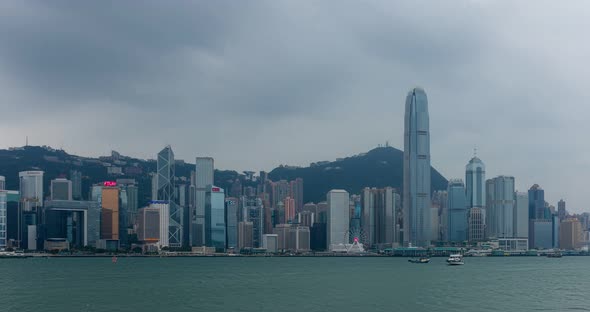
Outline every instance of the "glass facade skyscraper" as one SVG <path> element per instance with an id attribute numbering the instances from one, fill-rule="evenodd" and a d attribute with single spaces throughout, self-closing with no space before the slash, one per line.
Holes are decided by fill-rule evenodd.
<path id="1" fill-rule="evenodd" d="M 486 207 L 488 227 L 488 238 L 510 238 L 514 237 L 514 217 L 515 199 L 514 195 L 515 191 L 515 181 L 514 177 L 508 176 L 500 176 L 486 181 Z"/>
<path id="2" fill-rule="evenodd" d="M 466 178 L 465 180 L 466 184 L 467 208 L 477 207 L 484 208 L 486 199 L 485 190 L 485 166 L 483 162 L 477 157 L 473 157 L 466 166 Z"/>
<path id="3" fill-rule="evenodd" d="M 327 195 L 327 229 L 326 233 L 327 239 L 327 247 L 331 250 L 339 245 L 348 243 L 348 238 L 347 234 L 349 230 L 350 213 L 349 210 L 349 192 L 342 190 L 331 190 Z"/>
<path id="4" fill-rule="evenodd" d="M 195 167 L 195 206 L 191 214 L 191 246 L 202 246 L 205 242 L 205 194 L 207 190 L 207 187 L 214 184 L 214 159 L 209 157 L 197 157 Z"/>
<path id="5" fill-rule="evenodd" d="M 405 245 L 411 244 L 415 246 L 430 246 L 431 230 L 431 180 L 429 123 L 428 104 L 426 93 L 420 88 L 414 88 L 407 95 L 405 107 L 404 150 L 403 191 L 404 241 Z"/>
<path id="6" fill-rule="evenodd" d="M 467 240 L 468 217 L 467 212 L 467 204 L 465 192 L 465 185 L 461 179 L 457 179 L 449 181 L 447 193 L 448 193 L 448 204 L 447 204 L 449 212 L 448 217 L 449 217 L 448 224 L 448 239 L 452 242 L 462 242 Z"/>
<path id="7" fill-rule="evenodd" d="M 167 146 L 158 153 L 157 166 L 157 200 L 169 202 L 169 213 L 168 242 L 170 247 L 175 247 L 177 248 L 182 246 L 183 229 L 182 224 L 182 214 L 183 212 L 179 205 L 176 197 L 175 180 L 175 163 L 174 154 L 170 146 Z M 160 230 L 164 231 L 167 229 L 162 229 Z"/>
<path id="8" fill-rule="evenodd" d="M 226 242 L 226 232 L 225 201 L 224 190 L 215 186 L 210 186 L 206 193 L 205 216 L 205 234 L 206 246 L 211 247 L 215 247 L 217 251 L 225 252 Z"/>
<path id="9" fill-rule="evenodd" d="M 237 230 L 238 222 L 238 216 L 239 198 L 227 198 L 225 202 L 225 213 L 226 221 L 225 219 L 226 229 L 226 247 L 229 249 L 238 249 L 238 234 Z"/>
<path id="10" fill-rule="evenodd" d="M 466 184 L 466 195 L 468 214 L 468 241 L 479 241 L 484 240 L 485 236 L 486 218 L 485 219 L 486 212 L 485 208 L 486 200 L 486 190 L 485 165 L 478 157 L 474 156 L 466 166 L 465 180 Z"/>

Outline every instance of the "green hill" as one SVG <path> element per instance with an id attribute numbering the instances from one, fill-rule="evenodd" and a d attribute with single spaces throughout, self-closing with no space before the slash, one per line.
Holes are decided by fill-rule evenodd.
<path id="1" fill-rule="evenodd" d="M 359 194 L 364 187 L 380 187 L 391 186 L 401 191 L 403 182 L 403 152 L 392 147 L 379 147 L 368 152 L 368 153 L 342 159 L 332 162 L 325 162 L 308 167 L 298 168 L 284 166 L 275 169 L 269 173 L 269 177 L 274 181 L 283 179 L 290 180 L 300 177 L 304 180 L 304 202 L 317 202 L 325 200 L 326 194 L 330 189 L 344 189 L 353 194 Z M 431 172 L 432 190 L 446 190 L 448 181 L 437 171 L 432 167 Z"/>
<path id="2" fill-rule="evenodd" d="M 138 182 L 139 204 L 144 206 L 151 198 L 151 178 L 149 173 L 156 171 L 156 162 L 152 160 L 145 160 L 124 156 L 114 153 L 110 156 L 91 158 L 71 155 L 62 150 L 53 149 L 49 147 L 28 146 L 0 151 L 0 174 L 6 177 L 6 188 L 10 190 L 19 190 L 18 172 L 29 170 L 41 170 L 45 172 L 44 177 L 45 195 L 48 197 L 50 180 L 60 177 L 69 177 L 70 170 L 79 170 L 82 174 L 82 193 L 84 198 L 88 198 L 89 189 L 92 184 L 120 178 L 133 178 Z M 282 166 L 271 171 L 268 176 L 275 181 L 283 179 L 292 180 L 299 177 L 304 179 L 304 200 L 317 202 L 325 200 L 325 195 L 329 190 L 339 188 L 357 194 L 365 187 L 379 187 L 390 186 L 401 190 L 403 175 L 403 152 L 391 147 L 383 147 L 372 150 L 367 153 L 331 162 L 322 162 L 306 168 L 297 168 Z M 229 191 L 233 181 L 238 178 L 242 179 L 242 186 L 254 186 L 253 182 L 244 180 L 238 172 L 230 170 L 215 170 L 215 184 Z M 176 177 L 183 177 L 187 184 L 190 180 L 190 172 L 194 170 L 194 164 L 176 161 Z M 432 168 L 432 190 L 447 189 L 447 180 Z M 123 174 L 109 174 L 107 167 L 120 167 Z"/>

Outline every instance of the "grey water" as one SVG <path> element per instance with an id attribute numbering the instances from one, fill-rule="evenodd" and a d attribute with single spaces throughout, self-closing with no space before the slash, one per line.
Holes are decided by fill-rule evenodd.
<path id="1" fill-rule="evenodd" d="M 590 310 L 590 257 L 547 258 L 543 257 L 467 258 L 465 266 L 447 266 L 443 258 L 434 258 L 430 264 L 409 264 L 405 258 L 334 258 L 330 257 L 300 258 L 216 258 L 205 257 L 201 258 L 120 258 L 116 264 L 109 258 L 0 259 L 0 311 L 53 311 L 57 312 L 84 311 L 306 311 L 534 311 Z"/>

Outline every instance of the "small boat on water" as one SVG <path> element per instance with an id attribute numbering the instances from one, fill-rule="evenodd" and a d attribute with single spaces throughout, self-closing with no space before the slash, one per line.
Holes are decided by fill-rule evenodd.
<path id="1" fill-rule="evenodd" d="M 31 255 L 25 255 L 24 253 L 20 252 L 16 252 L 12 251 L 10 252 L 4 251 L 0 251 L 0 258 L 15 259 L 20 259 L 32 257 Z"/>
<path id="2" fill-rule="evenodd" d="M 555 252 L 547 254 L 547 257 L 550 258 L 562 258 L 562 254 L 559 252 Z"/>
<path id="3" fill-rule="evenodd" d="M 408 262 L 412 263 L 421 264 L 425 264 L 430 262 L 430 259 L 427 257 L 422 257 L 418 259 L 409 259 Z"/>
<path id="4" fill-rule="evenodd" d="M 447 260 L 447 263 L 450 265 L 464 265 L 463 256 L 460 254 L 451 254 Z"/>

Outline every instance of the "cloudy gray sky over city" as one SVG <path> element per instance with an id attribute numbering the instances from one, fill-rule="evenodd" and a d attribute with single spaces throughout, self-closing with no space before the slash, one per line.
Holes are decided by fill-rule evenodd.
<path id="1" fill-rule="evenodd" d="M 477 145 L 479 157 L 487 164 L 487 176 L 515 175 L 519 191 L 538 183 L 546 190 L 546 197 L 554 206 L 561 197 L 567 200 L 570 211 L 589 210 L 585 189 L 590 170 L 590 147 L 586 136 L 590 131 L 590 76 L 589 55 L 590 3 L 583 1 L 498 1 L 195 1 L 191 2 L 133 1 L 68 2 L 7 0 L 0 3 L 0 113 L 1 148 L 24 145 L 26 135 L 31 145 L 51 145 L 79 155 L 98 156 L 113 150 L 136 157 L 151 158 L 166 144 L 171 144 L 178 158 L 193 162 L 195 156 L 214 156 L 217 168 L 269 170 L 280 164 L 300 165 L 362 153 L 387 141 L 394 147 L 402 148 L 405 93 L 416 84 L 423 87 L 429 96 L 432 164 L 448 178 L 464 177 L 464 167 Z"/>

